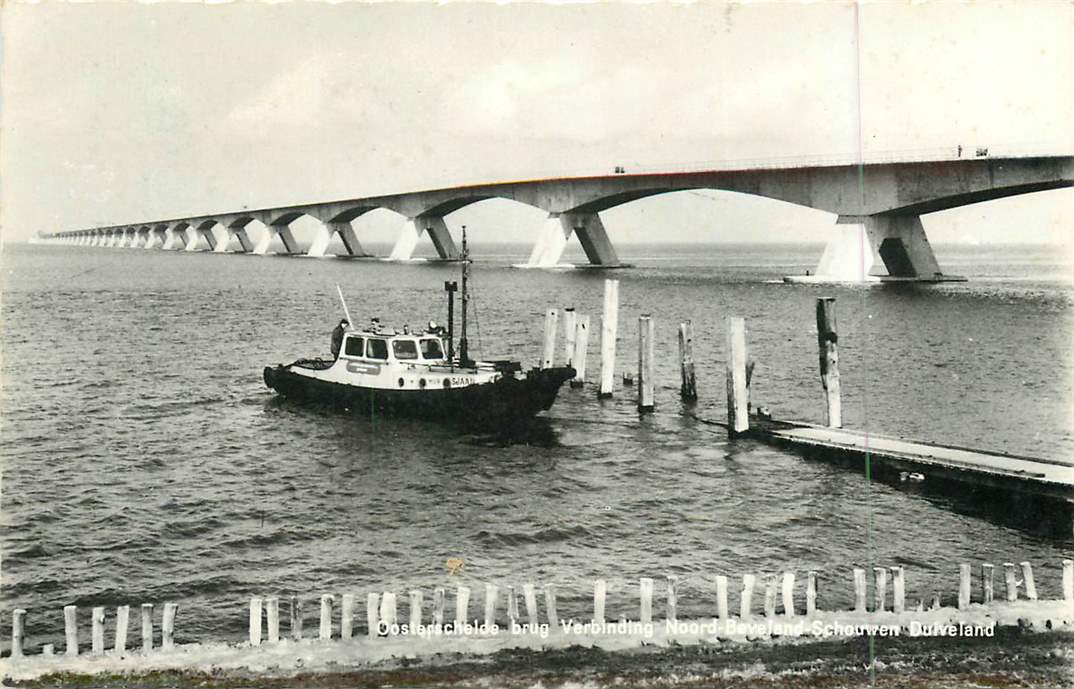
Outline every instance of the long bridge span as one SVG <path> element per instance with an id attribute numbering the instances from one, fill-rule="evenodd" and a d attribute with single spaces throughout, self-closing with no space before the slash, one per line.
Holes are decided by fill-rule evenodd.
<path id="1" fill-rule="evenodd" d="M 557 265 L 569 239 L 576 236 L 592 266 L 620 267 L 621 262 L 601 218 L 601 211 L 645 197 L 686 190 L 718 190 L 757 195 L 836 214 L 835 226 L 813 280 L 856 281 L 886 277 L 903 280 L 940 281 L 959 278 L 942 273 L 919 218 L 923 214 L 1010 196 L 1074 186 L 1074 155 L 991 155 L 984 149 L 962 151 L 961 147 L 914 159 L 846 162 L 805 159 L 777 162 L 739 161 L 700 170 L 642 172 L 617 169 L 616 173 L 470 185 L 251 210 L 236 211 L 71 230 L 41 236 L 45 239 L 94 246 L 155 248 L 197 251 L 203 245 L 216 252 L 267 253 L 274 238 L 280 237 L 284 254 L 300 253 L 290 225 L 304 215 L 321 222 L 307 255 L 323 257 L 334 236 L 339 235 L 346 257 L 367 257 L 352 222 L 364 214 L 384 207 L 406 218 L 388 260 L 408 261 L 422 235 L 428 235 L 441 259 L 452 260 L 460 255 L 445 220 L 453 212 L 484 199 L 508 199 L 539 208 L 549 215 L 537 233 L 527 266 L 548 267 Z M 249 225 L 256 220 L 264 226 L 252 242 Z"/>

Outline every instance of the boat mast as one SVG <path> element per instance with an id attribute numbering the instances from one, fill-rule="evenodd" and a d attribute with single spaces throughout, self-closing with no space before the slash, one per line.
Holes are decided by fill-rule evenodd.
<path id="1" fill-rule="evenodd" d="M 457 290 L 458 284 L 454 281 L 445 281 L 444 288 L 448 295 L 448 308 L 447 319 L 448 323 L 447 332 L 447 351 L 449 364 L 454 370 L 454 294 Z"/>
<path id="2" fill-rule="evenodd" d="M 466 228 L 463 224 L 462 229 L 462 250 L 461 254 L 462 268 L 461 323 L 461 332 L 459 344 L 460 355 L 459 360 L 462 367 L 472 366 L 473 362 L 468 357 L 467 320 L 469 296 L 468 292 L 469 262 Z"/>

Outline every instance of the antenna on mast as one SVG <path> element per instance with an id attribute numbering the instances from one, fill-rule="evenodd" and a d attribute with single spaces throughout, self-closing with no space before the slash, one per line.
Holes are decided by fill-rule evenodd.
<path id="1" fill-rule="evenodd" d="M 461 334 L 459 343 L 460 361 L 460 366 L 465 367 L 472 366 L 474 362 L 470 359 L 468 354 L 467 321 L 469 296 L 468 291 L 469 269 L 470 264 L 468 250 L 466 226 L 462 225 L 462 245 L 461 258 L 462 262 L 461 329 Z"/>

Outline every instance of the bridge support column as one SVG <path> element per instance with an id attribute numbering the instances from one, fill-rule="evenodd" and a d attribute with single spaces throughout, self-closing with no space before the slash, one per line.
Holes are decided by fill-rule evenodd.
<path id="1" fill-rule="evenodd" d="M 434 215 L 420 215 L 409 219 L 404 223 L 388 260 L 397 261 L 405 261 L 410 260 L 420 238 L 422 234 L 427 232 L 434 245 L 439 258 L 446 260 L 457 260 L 460 255 L 452 237 L 442 216 Z"/>
<path id="2" fill-rule="evenodd" d="M 163 247 L 166 240 L 165 228 L 160 226 L 150 229 L 149 240 L 147 244 L 147 248 L 152 248 Z"/>
<path id="3" fill-rule="evenodd" d="M 136 232 L 134 247 L 146 249 L 150 248 L 153 240 L 152 232 L 150 228 L 142 228 Z"/>
<path id="4" fill-rule="evenodd" d="M 273 238 L 278 234 L 284 246 L 283 254 L 294 254 L 297 250 L 297 244 L 290 229 L 289 225 L 283 224 L 279 225 L 265 224 L 266 232 L 254 248 L 253 253 L 259 255 L 265 255 L 268 251 L 270 245 Z"/>
<path id="5" fill-rule="evenodd" d="M 417 223 L 417 218 L 409 218 L 404 223 L 388 258 L 389 261 L 406 261 L 410 260 L 422 232 L 421 226 Z"/>
<path id="6" fill-rule="evenodd" d="M 194 226 L 188 226 L 183 231 L 183 235 L 185 239 L 185 251 L 192 252 L 198 250 L 198 246 L 200 234 Z"/>
<path id="7" fill-rule="evenodd" d="M 224 241 L 220 242 L 215 250 L 218 252 L 227 252 L 233 238 L 237 240 L 239 244 L 238 253 L 249 253 L 253 250 L 254 246 L 246 230 L 245 226 L 225 226 L 224 228 L 226 235 Z"/>
<path id="8" fill-rule="evenodd" d="M 567 240 L 573 231 L 572 224 L 561 222 L 561 215 L 557 213 L 551 213 L 545 221 L 539 233 L 526 267 L 553 267 L 558 264 L 566 245 Z"/>
<path id="9" fill-rule="evenodd" d="M 564 228 L 565 235 L 569 237 L 568 225 L 572 229 L 580 242 L 587 257 L 592 265 L 603 266 L 619 266 L 620 262 L 616 252 L 608 237 L 600 217 L 597 213 L 565 213 L 560 215 L 560 221 Z"/>
<path id="10" fill-rule="evenodd" d="M 832 282 L 923 281 L 927 282 L 962 281 L 963 277 L 944 274 L 940 268 L 918 215 L 877 214 L 866 216 L 838 216 L 835 233 L 826 247 L 814 275 L 787 277 L 787 281 Z"/>
<path id="11" fill-rule="evenodd" d="M 164 230 L 164 241 L 162 247 L 165 250 L 172 250 L 182 246 L 185 244 L 181 235 L 182 230 L 171 227 L 169 227 Z"/>

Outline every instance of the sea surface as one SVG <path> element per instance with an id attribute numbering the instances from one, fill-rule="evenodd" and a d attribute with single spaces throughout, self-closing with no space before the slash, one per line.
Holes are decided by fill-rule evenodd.
<path id="1" fill-rule="evenodd" d="M 87 645 L 90 606 L 158 604 L 178 601 L 177 641 L 242 639 L 251 595 L 304 596 L 307 629 L 314 629 L 319 594 L 395 592 L 466 584 L 473 589 L 472 614 L 483 609 L 484 585 L 556 584 L 562 618 L 587 616 L 594 578 L 608 579 L 608 617 L 636 617 L 637 578 L 678 575 L 680 618 L 714 614 L 713 576 L 788 570 L 821 572 L 821 606 L 849 605 L 853 567 L 904 565 L 910 598 L 955 595 L 960 562 L 1034 562 L 1041 595 L 1059 595 L 1059 560 L 1072 556 L 1072 543 L 989 519 L 963 500 L 868 481 L 861 474 L 749 441 L 730 442 L 714 422 L 725 419 L 724 319 L 743 315 L 755 370 L 752 397 L 779 417 L 824 422 L 815 337 L 814 298 L 836 296 L 845 425 L 873 432 L 1065 460 L 1073 458 L 1074 294 L 1070 256 L 1047 246 L 936 247 L 944 270 L 969 276 L 969 283 L 862 287 L 787 285 L 778 278 L 814 267 L 822 247 L 746 245 L 621 245 L 621 257 L 636 267 L 613 271 L 516 269 L 528 247 L 475 245 L 473 342 L 480 356 L 538 363 L 545 309 L 570 306 L 593 316 L 588 378 L 597 379 L 603 279 L 620 279 L 619 371 L 637 370 L 637 316 L 646 312 L 656 319 L 656 413 L 638 416 L 634 389 L 618 386 L 612 399 L 598 402 L 594 386 L 567 389 L 528 435 L 510 439 L 463 433 L 441 425 L 296 405 L 278 398 L 262 383 L 263 366 L 328 353 L 330 331 L 341 316 L 335 285 L 342 287 L 355 320 L 416 325 L 444 317 L 443 281 L 459 276 L 453 265 L 7 244 L 2 257 L 2 564 L 0 620 L 16 607 L 28 609 L 29 646 L 62 642 L 62 606 L 78 604 Z M 678 400 L 677 324 L 693 320 L 700 401 L 691 406 Z M 463 558 L 463 570 L 449 574 L 447 559 Z"/>

